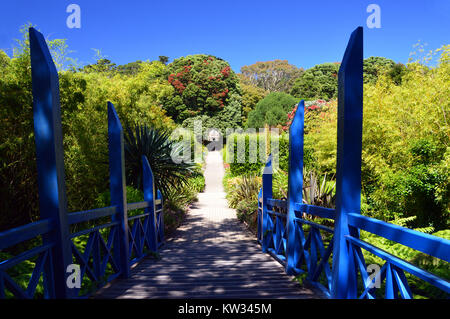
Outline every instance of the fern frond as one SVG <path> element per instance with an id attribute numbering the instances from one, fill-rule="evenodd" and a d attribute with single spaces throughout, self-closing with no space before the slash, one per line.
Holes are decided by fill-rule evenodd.
<path id="1" fill-rule="evenodd" d="M 414 228 L 414 230 L 421 232 L 430 234 L 434 232 L 434 227 L 430 226 L 428 227 Z"/>

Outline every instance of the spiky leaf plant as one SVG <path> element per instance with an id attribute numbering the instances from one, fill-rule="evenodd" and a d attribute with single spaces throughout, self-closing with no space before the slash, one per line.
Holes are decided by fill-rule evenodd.
<path id="1" fill-rule="evenodd" d="M 152 170 L 156 189 L 159 189 L 164 197 L 168 196 L 170 188 L 178 188 L 186 183 L 187 179 L 193 172 L 195 167 L 195 163 L 175 163 L 172 158 L 173 152 L 179 152 L 180 144 L 175 141 L 171 140 L 169 132 L 151 128 L 145 125 L 142 126 L 136 125 L 134 127 L 126 126 L 124 137 L 125 143 L 125 155 L 126 177 L 127 183 L 137 188 L 142 189 L 142 155 L 146 155 Z"/>
<path id="2" fill-rule="evenodd" d="M 304 178 L 303 193 L 303 202 L 307 204 L 325 207 L 330 208 L 334 208 L 335 196 L 335 181 L 331 180 L 327 180 L 327 174 L 324 175 L 320 184 L 319 185 L 320 179 L 312 170 L 308 174 L 305 169 L 303 173 Z"/>
<path id="3" fill-rule="evenodd" d="M 237 183 L 233 188 L 234 188 L 229 194 L 228 199 L 230 208 L 237 208 L 238 204 L 244 201 L 252 201 L 257 202 L 258 193 L 261 186 L 261 178 L 257 176 L 251 175 L 244 175 Z"/>

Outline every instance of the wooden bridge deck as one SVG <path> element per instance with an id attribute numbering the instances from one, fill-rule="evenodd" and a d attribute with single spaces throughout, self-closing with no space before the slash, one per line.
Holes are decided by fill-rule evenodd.
<path id="1" fill-rule="evenodd" d="M 199 194 L 199 200 L 191 210 L 185 222 L 177 231 L 173 239 L 165 244 L 161 252 L 161 259 L 157 261 L 152 258 L 145 259 L 132 270 L 130 279 L 118 280 L 97 292 L 95 298 L 320 298 L 317 292 L 304 287 L 293 281 L 294 278 L 286 275 L 283 267 L 270 256 L 261 252 L 260 246 L 256 244 L 256 239 L 248 233 L 237 219 L 233 209 L 229 209 L 221 185 L 223 170 L 220 153 L 210 152 L 207 159 L 207 168 L 205 174 L 207 187 L 204 193 Z"/>

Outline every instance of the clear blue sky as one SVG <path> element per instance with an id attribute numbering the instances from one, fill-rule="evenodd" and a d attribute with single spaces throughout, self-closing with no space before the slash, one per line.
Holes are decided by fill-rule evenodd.
<path id="1" fill-rule="evenodd" d="M 20 38 L 19 27 L 27 22 L 31 22 L 50 38 L 64 38 L 68 40 L 69 49 L 76 51 L 71 55 L 83 64 L 94 62 L 94 48 L 101 50 L 102 54 L 117 64 L 123 64 L 138 60 L 155 60 L 160 55 L 170 56 L 171 61 L 177 57 L 200 53 L 211 54 L 227 60 L 235 71 L 239 72 L 241 66 L 274 59 L 285 59 L 297 66 L 307 68 L 320 63 L 341 61 L 343 53 L 351 31 L 361 24 L 365 30 L 365 56 L 384 56 L 403 63 L 407 62 L 412 46 L 420 40 L 429 44 L 426 49 L 435 49 L 450 42 L 450 0 L 269 0 L 225 0 L 221 1 L 209 0 L 122 0 L 109 1 L 103 0 L 2 0 L 0 7 L 0 47 L 10 54 L 15 38 Z M 66 25 L 66 7 L 73 2 L 81 7 L 81 29 L 69 29 Z M 369 29 L 366 25 L 367 14 L 366 9 L 373 2 L 381 7 L 381 29 Z"/>

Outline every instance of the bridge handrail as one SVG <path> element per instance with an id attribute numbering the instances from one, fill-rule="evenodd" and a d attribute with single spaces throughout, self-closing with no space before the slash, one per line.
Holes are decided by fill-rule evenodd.
<path id="1" fill-rule="evenodd" d="M 307 204 L 301 203 L 295 203 L 294 210 L 294 211 L 308 214 L 323 218 L 330 219 L 334 220 L 336 212 L 335 209 L 327 208 L 324 207 Z"/>
<path id="2" fill-rule="evenodd" d="M 349 225 L 357 228 L 396 242 L 403 245 L 440 259 L 445 261 L 450 262 L 450 240 L 414 230 L 358 214 L 350 213 L 348 221 Z"/>
<path id="3" fill-rule="evenodd" d="M 282 200 L 270 198 L 268 198 L 267 201 L 268 205 L 286 210 L 287 208 L 287 202 L 286 200 Z"/>
<path id="4" fill-rule="evenodd" d="M 68 216 L 68 221 L 69 225 L 80 223 L 96 219 L 103 217 L 107 217 L 112 215 L 116 213 L 117 211 L 117 207 L 115 206 L 107 206 L 109 207 L 105 207 L 89 210 L 69 213 Z"/>
<path id="5" fill-rule="evenodd" d="M 20 243 L 48 233 L 52 230 L 52 223 L 50 219 L 43 219 L 41 220 L 0 232 L 0 250 L 8 248 Z"/>
<path id="6" fill-rule="evenodd" d="M 127 210 L 129 211 L 141 209 L 147 208 L 149 207 L 151 203 L 147 201 L 143 201 L 139 202 L 129 203 L 127 205 Z"/>

